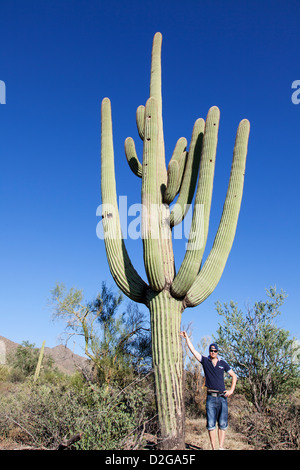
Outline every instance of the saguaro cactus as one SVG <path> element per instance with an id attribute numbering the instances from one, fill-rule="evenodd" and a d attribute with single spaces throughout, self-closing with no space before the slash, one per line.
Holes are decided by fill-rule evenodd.
<path id="1" fill-rule="evenodd" d="M 36 382 L 39 376 L 42 362 L 43 358 L 45 345 L 45 341 L 43 341 L 41 349 L 39 355 L 38 361 L 35 372 L 33 381 Z"/>
<path id="2" fill-rule="evenodd" d="M 112 276 L 119 287 L 130 299 L 144 304 L 149 308 L 151 321 L 153 366 L 155 378 L 157 407 L 160 427 L 160 449 L 184 449 L 183 365 L 180 333 L 181 315 L 185 308 L 199 305 L 212 293 L 222 274 L 234 239 L 242 196 L 248 140 L 250 127 L 248 120 L 242 120 L 237 130 L 230 179 L 222 215 L 212 248 L 202 267 L 202 259 L 208 231 L 220 113 L 218 108 L 214 106 L 208 112 L 206 120 L 198 119 L 194 125 L 189 150 L 185 138 L 179 138 L 169 163 L 166 168 L 163 130 L 161 85 L 161 52 L 162 34 L 156 33 L 153 40 L 150 87 L 150 96 L 145 106 L 139 106 L 136 115 L 138 133 L 143 142 L 143 157 L 140 163 L 133 138 L 128 137 L 125 142 L 125 153 L 130 167 L 136 175 L 142 179 L 142 233 L 144 260 L 147 282 L 143 280 L 134 268 L 128 255 L 122 236 L 117 203 L 110 99 L 106 98 L 102 100 L 101 157 L 102 216 L 107 257 Z M 176 274 L 172 244 L 172 228 L 182 221 L 196 191 L 191 229 L 186 253 L 178 273 Z M 175 205 L 170 209 L 170 204 L 178 197 Z"/>

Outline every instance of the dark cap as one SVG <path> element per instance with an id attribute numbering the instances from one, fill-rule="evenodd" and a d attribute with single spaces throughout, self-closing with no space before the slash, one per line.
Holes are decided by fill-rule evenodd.
<path id="1" fill-rule="evenodd" d="M 210 347 L 214 347 L 218 352 L 218 347 L 216 343 L 212 343 L 211 345 L 210 343 L 209 350 L 212 348 Z"/>

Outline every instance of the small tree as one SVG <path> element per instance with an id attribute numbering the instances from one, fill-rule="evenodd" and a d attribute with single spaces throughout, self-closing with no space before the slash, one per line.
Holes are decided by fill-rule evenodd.
<path id="1" fill-rule="evenodd" d="M 286 296 L 284 292 L 277 293 L 276 287 L 272 287 L 266 291 L 269 299 L 255 303 L 253 308 L 248 308 L 245 314 L 239 309 L 237 303 L 231 301 L 229 305 L 225 302 L 223 308 L 219 301 L 216 305 L 218 314 L 223 317 L 223 323 L 217 331 L 218 336 L 216 340 L 221 350 L 222 356 L 232 365 L 241 381 L 243 390 L 259 412 L 263 411 L 271 399 L 279 395 L 285 395 L 295 388 L 299 382 L 299 369 L 300 347 L 288 331 L 276 326 L 275 319 L 281 313 L 279 309 L 282 305 Z"/>
<path id="2" fill-rule="evenodd" d="M 149 366 L 149 360 L 151 353 L 149 330 L 145 326 L 144 314 L 134 305 L 128 304 L 126 310 L 118 315 L 118 309 L 123 300 L 122 295 L 113 293 L 103 282 L 101 293 L 91 302 L 84 302 L 83 291 L 71 288 L 68 292 L 64 284 L 57 284 L 52 293 L 52 302 L 54 306 L 53 319 L 62 319 L 67 322 L 65 330 L 66 342 L 74 335 L 84 336 L 85 353 L 94 366 L 99 381 L 108 385 L 115 380 L 123 380 L 131 375 L 133 371 Z"/>

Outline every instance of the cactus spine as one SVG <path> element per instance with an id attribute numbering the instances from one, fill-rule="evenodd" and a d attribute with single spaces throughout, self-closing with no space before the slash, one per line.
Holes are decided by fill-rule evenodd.
<path id="1" fill-rule="evenodd" d="M 182 137 L 178 140 L 169 164 L 166 169 L 162 113 L 161 80 L 161 54 L 162 34 L 156 33 L 153 40 L 150 85 L 150 96 L 145 106 L 138 106 L 136 120 L 139 135 L 143 142 L 142 164 L 137 155 L 134 140 L 130 137 L 125 140 L 125 154 L 131 169 L 142 181 L 142 232 L 144 260 L 147 284 L 139 275 L 132 265 L 122 238 L 117 204 L 110 100 L 105 97 L 102 102 L 101 159 L 102 217 L 105 235 L 105 247 L 112 276 L 119 287 L 130 299 L 145 304 L 150 309 L 153 365 L 156 388 L 156 397 L 160 428 L 160 447 L 167 449 L 184 449 L 183 369 L 181 343 L 179 334 L 182 311 L 186 308 L 198 305 L 210 295 L 218 283 L 223 271 L 234 239 L 242 196 L 247 149 L 250 127 L 248 120 L 241 121 L 236 135 L 230 179 L 219 227 L 211 251 L 202 267 L 202 260 L 208 233 L 220 113 L 218 108 L 214 106 L 209 110 L 205 121 L 201 118 L 195 122 L 188 151 L 186 139 Z M 184 259 L 176 274 L 172 244 L 172 228 L 182 221 L 193 198 L 195 192 L 195 204 L 189 241 Z M 177 196 L 176 203 L 170 211 L 170 205 Z"/>

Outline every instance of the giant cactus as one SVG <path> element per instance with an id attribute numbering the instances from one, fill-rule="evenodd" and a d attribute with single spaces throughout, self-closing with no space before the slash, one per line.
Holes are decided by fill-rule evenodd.
<path id="1" fill-rule="evenodd" d="M 101 158 L 102 216 L 107 257 L 112 276 L 119 287 L 130 299 L 145 304 L 150 310 L 152 341 L 152 352 L 156 391 L 156 399 L 160 429 L 160 449 L 184 449 L 183 363 L 180 335 L 181 314 L 185 308 L 199 305 L 211 294 L 220 279 L 234 239 L 242 196 L 247 149 L 250 126 L 248 120 L 242 120 L 237 131 L 229 184 L 222 215 L 212 248 L 204 264 L 202 260 L 208 231 L 220 113 L 218 107 L 211 107 L 205 120 L 199 119 L 195 122 L 188 151 L 186 138 L 179 138 L 169 163 L 166 168 L 163 130 L 161 85 L 161 52 L 162 34 L 156 33 L 153 41 L 151 66 L 150 95 L 145 107 L 139 105 L 136 115 L 138 132 L 143 142 L 142 163 L 138 158 L 134 141 L 130 136 L 125 142 L 125 153 L 131 169 L 141 179 L 142 215 L 142 233 L 144 260 L 147 282 L 143 280 L 134 268 L 128 255 L 122 236 L 118 211 L 115 179 L 111 111 L 110 99 L 106 98 L 102 100 L 101 121 Z M 176 274 L 172 244 L 172 228 L 182 221 L 196 191 L 190 235 L 185 256 L 178 272 Z M 177 196 L 176 204 L 169 208 Z"/>

